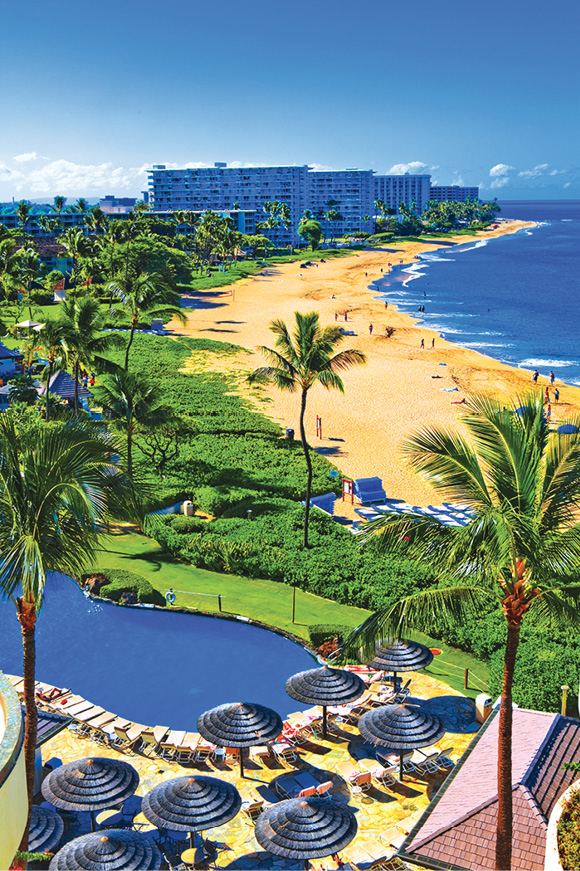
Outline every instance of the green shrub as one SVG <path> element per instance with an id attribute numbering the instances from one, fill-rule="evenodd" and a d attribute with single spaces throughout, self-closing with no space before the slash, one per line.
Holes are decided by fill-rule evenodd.
<path id="1" fill-rule="evenodd" d="M 133 594 L 139 603 L 148 603 L 160 606 L 165 606 L 165 600 L 161 593 L 152 587 L 149 581 L 139 574 L 128 571 L 111 569 L 101 573 L 107 578 L 108 583 L 101 587 L 99 595 L 117 602 L 121 600 L 123 594 Z"/>
<path id="2" fill-rule="evenodd" d="M 570 871 L 580 868 L 580 789 L 570 797 L 560 817 L 557 828 L 559 857 L 563 870 Z"/>
<path id="3" fill-rule="evenodd" d="M 260 495 L 258 491 L 244 488 L 232 487 L 225 485 L 215 487 L 205 486 L 197 489 L 194 493 L 194 499 L 200 510 L 205 512 L 213 516 L 220 516 L 225 510 L 233 507 L 243 501 Z"/>
<path id="4" fill-rule="evenodd" d="M 31 302 L 36 305 L 43 306 L 54 304 L 54 293 L 52 290 L 40 289 L 31 289 L 29 296 Z"/>
<path id="5" fill-rule="evenodd" d="M 350 633 L 351 629 L 347 626 L 336 624 L 311 624 L 308 628 L 309 639 L 312 646 L 317 649 L 326 642 L 338 637 L 339 645 L 343 638 Z"/>

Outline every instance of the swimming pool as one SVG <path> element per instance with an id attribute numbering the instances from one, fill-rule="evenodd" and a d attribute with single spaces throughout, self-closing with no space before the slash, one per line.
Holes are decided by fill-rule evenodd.
<path id="1" fill-rule="evenodd" d="M 49 579 L 36 633 L 37 654 L 36 679 L 60 686 L 68 687 L 88 700 L 130 720 L 151 726 L 158 725 L 194 732 L 199 715 L 210 708 L 226 702 L 245 701 L 262 703 L 284 715 L 296 709 L 297 704 L 285 692 L 285 680 L 295 672 L 314 667 L 315 659 L 300 645 L 269 631 L 234 621 L 148 609 L 122 607 L 86 598 L 75 583 L 65 576 L 57 575 Z M 15 608 L 10 600 L 0 600 L 0 669 L 6 673 L 22 674 L 22 642 Z"/>

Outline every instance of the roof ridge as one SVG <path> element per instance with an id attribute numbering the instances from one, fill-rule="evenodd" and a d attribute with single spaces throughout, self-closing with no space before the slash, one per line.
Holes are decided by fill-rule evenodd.
<path id="1" fill-rule="evenodd" d="M 544 736 L 544 740 L 540 744 L 519 781 L 519 783 L 526 787 L 526 780 L 531 774 L 538 761 L 541 754 L 556 728 L 559 723 L 561 715 L 552 713 L 549 715 L 553 718 L 551 726 Z M 549 713 L 547 712 L 537 712 L 540 713 Z"/>
<path id="2" fill-rule="evenodd" d="M 517 789 L 521 789 L 526 799 L 531 806 L 531 809 L 538 818 L 543 827 L 547 829 L 548 821 L 537 802 L 532 792 L 523 784 L 521 783 L 517 785 Z"/>

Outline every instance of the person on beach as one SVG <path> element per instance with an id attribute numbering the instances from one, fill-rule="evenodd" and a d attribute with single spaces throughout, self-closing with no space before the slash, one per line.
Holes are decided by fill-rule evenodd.
<path id="1" fill-rule="evenodd" d="M 338 316 L 337 312 L 336 311 L 334 317 L 336 323 Z"/>
<path id="2" fill-rule="evenodd" d="M 550 371 L 549 376 L 550 380 L 550 384 L 553 385 L 555 378 L 553 371 Z"/>
<path id="3" fill-rule="evenodd" d="M 544 403 L 548 403 L 550 402 L 550 398 L 549 391 L 548 387 L 545 388 L 544 399 Z"/>
<path id="4" fill-rule="evenodd" d="M 385 309 L 388 309 L 388 302 L 385 302 Z"/>
<path id="5" fill-rule="evenodd" d="M 372 335 L 373 329 L 373 325 L 371 324 L 373 323 L 369 324 L 369 334 Z"/>
<path id="6" fill-rule="evenodd" d="M 546 412 L 546 418 L 549 424 L 551 417 L 551 406 L 552 405 L 548 404 Z"/>
<path id="7" fill-rule="evenodd" d="M 435 347 L 435 340 L 434 338 L 432 339 L 431 348 L 434 349 Z"/>
<path id="8" fill-rule="evenodd" d="M 344 321 L 347 322 L 348 320 L 348 314 L 349 313 L 345 312 L 344 317 Z"/>
<path id="9" fill-rule="evenodd" d="M 554 393 L 554 399 L 556 403 L 558 403 L 560 394 L 558 388 L 555 388 Z"/>
<path id="10" fill-rule="evenodd" d="M 425 346 L 424 339 L 423 337 L 421 340 L 421 347 L 423 350 Z"/>
<path id="11" fill-rule="evenodd" d="M 533 374 L 532 376 L 532 380 L 536 385 L 538 381 L 539 374 L 538 370 L 536 369 Z"/>
<path id="12" fill-rule="evenodd" d="M 464 397 L 462 400 L 454 401 L 451 402 L 451 404 L 466 404 L 466 400 Z"/>

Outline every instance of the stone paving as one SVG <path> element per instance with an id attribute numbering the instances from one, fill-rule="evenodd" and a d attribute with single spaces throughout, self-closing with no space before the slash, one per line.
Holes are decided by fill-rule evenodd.
<path id="1" fill-rule="evenodd" d="M 105 747 L 66 729 L 45 743 L 42 748 L 43 762 L 55 756 L 65 763 L 93 755 L 124 758 L 138 770 L 140 776 L 139 795 L 143 795 L 160 782 L 189 773 L 205 773 L 225 778 L 234 784 L 246 800 L 260 799 L 260 788 L 274 788 L 276 779 L 297 770 L 307 770 L 322 783 L 329 780 L 334 782 L 332 798 L 349 804 L 357 815 L 358 833 L 353 845 L 358 846 L 372 840 L 384 846 L 387 855 L 393 852 L 390 843 L 399 843 L 417 821 L 448 773 L 440 769 L 436 774 L 420 775 L 414 772 L 392 787 L 373 788 L 367 793 L 352 796 L 337 768 L 342 762 L 376 758 L 373 748 L 364 742 L 355 725 L 342 723 L 334 726 L 333 733 L 324 741 L 318 737 L 300 747 L 300 761 L 291 765 L 269 758 L 246 762 L 246 777 L 241 779 L 237 762 L 198 762 L 183 765 L 154 757 L 121 754 L 111 747 Z M 423 709 L 442 718 L 448 730 L 435 747 L 440 750 L 452 747 L 451 758 L 455 761 L 463 754 L 480 725 L 475 720 L 474 702 L 429 675 L 415 673 L 402 676 L 412 678 L 410 703 L 420 703 Z M 215 866 L 230 869 L 296 869 L 304 867 L 300 862 L 282 860 L 262 850 L 253 836 L 253 823 L 241 812 L 230 822 L 205 834 L 219 846 Z M 311 861 L 313 869 L 334 869 L 338 866 L 332 859 Z M 71 832 L 72 837 L 82 832 L 77 829 Z M 184 842 L 176 851 L 186 848 Z M 164 720 L 160 711 L 159 721 Z"/>

